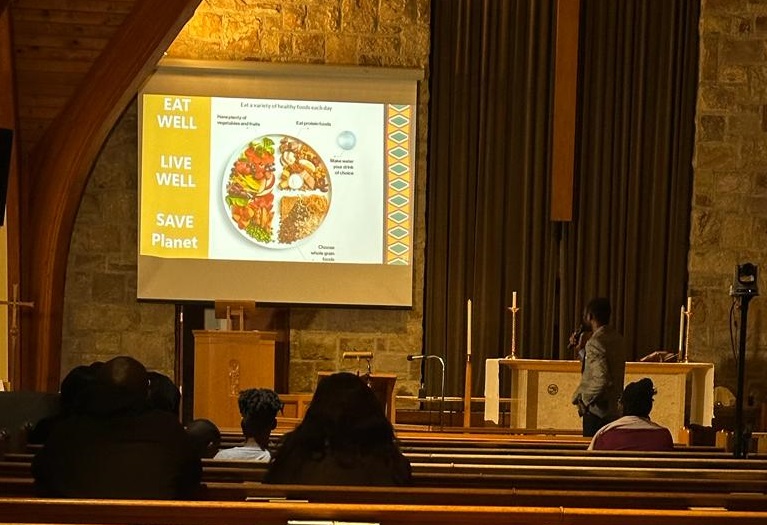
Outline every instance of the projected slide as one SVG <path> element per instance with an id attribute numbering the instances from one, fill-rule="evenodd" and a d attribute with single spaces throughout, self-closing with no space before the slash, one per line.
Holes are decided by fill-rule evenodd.
<path id="1" fill-rule="evenodd" d="M 140 192 L 140 255 L 164 259 L 183 259 L 338 264 L 410 265 L 412 257 L 412 132 L 413 106 L 381 103 L 327 102 L 223 97 L 177 96 L 152 93 L 142 95 L 141 185 Z"/>
<path id="2" fill-rule="evenodd" d="M 189 301 L 243 300 L 261 303 L 351 305 L 406 307 L 413 306 L 413 269 L 417 83 L 424 78 L 421 70 L 299 64 L 277 64 L 164 59 L 139 92 L 139 183 L 137 299 Z"/>

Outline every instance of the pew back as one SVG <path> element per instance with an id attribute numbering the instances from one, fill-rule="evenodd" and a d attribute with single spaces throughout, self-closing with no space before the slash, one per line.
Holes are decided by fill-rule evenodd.
<path id="1" fill-rule="evenodd" d="M 625 525 L 723 525 L 734 523 L 741 525 L 763 525 L 767 516 L 764 512 L 709 509 L 666 510 L 547 507 L 469 506 L 450 505 L 442 506 L 407 504 L 368 504 L 269 502 L 174 502 L 98 500 L 0 499 L 0 524 L 18 523 L 134 525 L 284 525 L 295 520 L 311 520 L 377 523 L 383 525 L 474 525 L 478 523 L 494 525 L 538 525 L 545 524 L 578 525 L 611 525 L 618 523 Z"/>

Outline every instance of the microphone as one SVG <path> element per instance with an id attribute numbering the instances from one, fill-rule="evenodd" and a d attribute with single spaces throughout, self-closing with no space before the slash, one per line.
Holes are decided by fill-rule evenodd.
<path id="1" fill-rule="evenodd" d="M 582 323 L 575 329 L 571 336 L 571 340 L 576 342 L 573 343 L 571 342 L 568 343 L 567 348 L 569 351 L 575 349 L 578 345 L 583 334 L 587 331 L 587 327 Z"/>
<path id="2" fill-rule="evenodd" d="M 421 360 L 425 358 L 425 356 L 423 355 L 409 355 L 405 358 L 409 361 L 417 360 Z"/>

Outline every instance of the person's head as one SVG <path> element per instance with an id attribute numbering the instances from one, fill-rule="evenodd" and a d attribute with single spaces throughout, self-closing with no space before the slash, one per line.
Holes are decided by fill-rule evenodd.
<path id="1" fill-rule="evenodd" d="M 221 440 L 221 434 L 219 429 L 214 423 L 207 419 L 196 419 L 187 426 L 187 432 L 192 442 L 193 448 L 198 457 L 203 458 L 213 458 L 219 449 Z"/>
<path id="2" fill-rule="evenodd" d="M 243 433 L 246 438 L 254 438 L 258 444 L 265 448 L 272 430 L 277 426 L 276 416 L 282 409 L 283 405 L 278 396 L 273 390 L 253 388 L 241 391 L 238 398 L 238 405 L 242 418 L 241 425 Z"/>
<path id="3" fill-rule="evenodd" d="M 629 416 L 648 417 L 651 411 L 653 403 L 653 397 L 656 391 L 650 378 L 645 378 L 628 384 L 625 388 L 621 398 L 621 402 L 624 416 Z"/>
<path id="4" fill-rule="evenodd" d="M 599 297 L 589 301 L 584 310 L 584 316 L 583 320 L 593 328 L 597 328 L 606 325 L 610 322 L 611 308 L 609 300 L 603 297 Z"/>
<path id="5" fill-rule="evenodd" d="M 358 451 L 375 449 L 380 443 L 389 448 L 394 440 L 393 427 L 386 417 L 381 403 L 372 390 L 363 379 L 353 373 L 341 372 L 322 378 L 319 382 L 311 402 L 299 427 L 311 443 L 311 447 L 324 448 L 326 444 L 331 450 L 354 449 Z"/>
<path id="6" fill-rule="evenodd" d="M 410 465 L 401 453 L 395 439 L 393 427 L 385 415 L 383 405 L 364 379 L 354 374 L 342 372 L 325 377 L 320 380 L 302 421 L 293 431 L 286 434 L 275 452 L 265 478 L 266 482 L 290 483 L 359 484 L 399 484 L 408 483 L 410 478 Z M 329 469 L 315 468 L 319 465 L 327 465 Z"/>
<path id="7" fill-rule="evenodd" d="M 97 415 L 105 415 L 119 412 L 143 410 L 146 406 L 148 397 L 148 374 L 143 364 L 130 356 L 120 356 L 107 361 L 98 369 L 88 402 L 88 411 Z"/>
<path id="8" fill-rule="evenodd" d="M 80 365 L 72 369 L 63 379 L 60 386 L 60 407 L 62 414 L 69 414 L 77 411 L 88 394 L 89 389 L 95 380 L 98 368 L 96 366 Z"/>
<path id="9" fill-rule="evenodd" d="M 180 391 L 169 377 L 156 371 L 151 371 L 147 373 L 149 380 L 149 405 L 153 408 L 169 412 L 178 415 L 181 398 Z"/>

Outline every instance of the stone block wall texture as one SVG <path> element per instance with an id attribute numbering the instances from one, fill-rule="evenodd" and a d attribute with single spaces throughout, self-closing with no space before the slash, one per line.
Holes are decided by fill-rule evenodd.
<path id="1" fill-rule="evenodd" d="M 756 404 L 767 400 L 767 386 L 764 375 L 767 364 L 767 268 L 767 0 L 703 0 L 701 5 L 699 86 L 696 115 L 696 138 L 689 260 L 690 294 L 693 298 L 690 343 L 690 359 L 696 361 L 710 361 L 716 364 L 716 384 L 729 388 L 734 394 L 737 386 L 737 367 L 730 337 L 730 309 L 732 300 L 728 293 L 738 263 L 751 262 L 759 265 L 762 296 L 751 301 L 748 316 L 745 393 Z M 740 322 L 740 313 L 736 308 L 733 320 Z M 733 327 L 736 340 L 739 329 Z"/>
<path id="2" fill-rule="evenodd" d="M 413 310 L 396 310 L 373 308 L 293 308 L 291 314 L 291 345 L 290 392 L 309 392 L 314 389 L 317 371 L 355 369 L 354 362 L 343 362 L 341 355 L 346 350 L 374 350 L 373 372 L 398 374 L 398 393 L 416 394 L 420 376 L 420 363 L 405 361 L 406 354 L 421 352 L 422 339 L 426 169 L 430 0 L 205 0 L 166 53 L 171 58 L 423 68 L 426 79 L 419 85 L 416 185 Z M 173 305 L 136 302 L 137 216 L 137 116 L 134 104 L 116 125 L 96 165 L 83 198 L 72 241 L 67 278 L 62 366 L 62 375 L 76 365 L 121 354 L 134 355 L 146 365 L 172 376 L 174 367 Z"/>
<path id="3" fill-rule="evenodd" d="M 711 361 L 717 365 L 716 383 L 736 391 L 736 367 L 730 342 L 728 289 L 737 263 L 749 261 L 760 265 L 763 296 L 752 301 L 749 314 L 746 393 L 758 401 L 767 400 L 767 389 L 762 371 L 767 365 L 767 256 L 767 0 L 703 0 L 700 23 L 701 43 L 689 263 L 693 314 L 691 322 L 690 358 L 695 361 Z M 136 108 L 132 106 L 114 129 L 96 165 L 81 204 L 72 241 L 67 277 L 62 365 L 62 375 L 74 366 L 124 353 L 136 356 L 150 367 L 173 375 L 173 305 L 136 302 L 137 133 Z M 291 0 L 270 2 L 251 0 L 205 0 L 167 53 L 174 58 L 341 64 L 396 67 L 421 67 L 427 70 L 429 47 L 429 0 Z M 317 371 L 347 368 L 340 355 L 347 349 L 374 349 L 376 372 L 397 373 L 401 392 L 416 393 L 420 368 L 404 359 L 406 354 L 421 351 L 427 111 L 428 93 L 425 80 L 419 90 L 414 303 L 413 310 L 296 308 L 291 313 L 291 392 L 311 392 Z"/>

